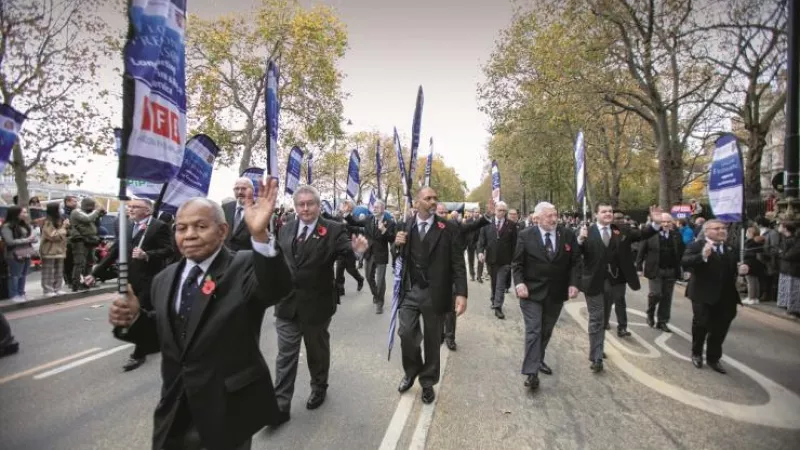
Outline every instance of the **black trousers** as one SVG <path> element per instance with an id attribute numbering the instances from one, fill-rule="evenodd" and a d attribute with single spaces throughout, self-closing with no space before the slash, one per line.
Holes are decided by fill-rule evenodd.
<path id="1" fill-rule="evenodd" d="M 455 311 L 450 311 L 445 313 L 443 318 L 444 322 L 444 329 L 443 336 L 445 340 L 455 340 L 455 336 L 457 316 L 456 317 Z"/>
<path id="2" fill-rule="evenodd" d="M 0 347 L 9 344 L 14 341 L 14 340 L 9 323 L 1 311 L 0 313 Z"/>
<path id="3" fill-rule="evenodd" d="M 692 301 L 693 316 L 692 323 L 692 356 L 702 356 L 704 344 L 706 348 L 706 360 L 711 363 L 717 362 L 722 356 L 722 346 L 731 324 L 737 313 L 737 303 L 732 299 L 725 299 L 714 305 Z"/>
<path id="4" fill-rule="evenodd" d="M 525 347 L 521 374 L 526 375 L 533 375 L 537 374 L 545 357 L 546 349 L 552 336 L 554 328 L 557 323 L 563 307 L 563 301 L 547 299 L 540 301 L 534 301 L 520 298 L 520 306 L 525 328 Z"/>
<path id="5" fill-rule="evenodd" d="M 469 273 L 471 279 L 475 279 L 475 260 L 476 248 L 473 246 L 467 246 L 468 267 Z"/>
<path id="6" fill-rule="evenodd" d="M 434 309 L 429 289 L 413 286 L 410 291 L 406 291 L 399 306 L 398 317 L 399 321 L 398 334 L 401 340 L 402 360 L 405 376 L 410 379 L 418 378 L 421 386 L 426 387 L 431 387 L 438 383 L 440 376 L 440 350 L 442 330 L 443 315 Z M 421 343 L 424 347 L 425 356 L 423 360 Z"/>
<path id="7" fill-rule="evenodd" d="M 346 256 L 337 260 L 336 267 L 336 283 L 338 288 L 343 289 L 345 282 L 345 278 L 344 274 L 345 270 L 358 282 L 363 283 L 364 279 L 358 271 L 356 267 L 356 259 L 354 254 Z"/>
<path id="8" fill-rule="evenodd" d="M 89 274 L 94 261 L 94 250 L 96 245 L 89 244 L 82 242 L 72 242 L 73 254 L 73 258 L 71 284 L 73 287 L 80 285 L 81 277 Z"/>

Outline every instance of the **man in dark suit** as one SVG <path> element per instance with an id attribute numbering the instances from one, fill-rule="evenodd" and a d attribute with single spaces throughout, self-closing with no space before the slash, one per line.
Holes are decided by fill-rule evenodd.
<path id="1" fill-rule="evenodd" d="M 179 263 L 171 265 L 155 277 L 151 291 L 154 311 L 141 311 L 137 297 L 129 290 L 128 297 L 115 300 L 109 311 L 109 319 L 118 338 L 140 344 L 150 353 L 161 351 L 162 357 L 162 389 L 154 420 L 153 449 L 211 450 L 250 449 L 251 436 L 266 425 L 278 423 L 279 415 L 269 370 L 258 344 L 265 310 L 291 291 L 291 274 L 267 229 L 279 188 L 276 180 L 272 179 L 260 192 L 258 204 L 253 205 L 252 198 L 246 205 L 244 219 L 252 235 L 254 251 L 240 251 L 235 254 L 223 247 L 228 228 L 221 206 L 206 198 L 193 198 L 179 208 L 176 219 L 176 239 L 184 259 Z"/>
<path id="2" fill-rule="evenodd" d="M 152 217 L 153 203 L 150 199 L 134 199 L 127 203 L 128 215 L 131 225 L 125 234 L 128 238 L 128 279 L 143 310 L 151 311 L 153 307 L 150 296 L 152 282 L 155 277 L 166 265 L 167 260 L 171 258 L 173 253 L 171 232 L 169 227 L 164 223 Z M 91 274 L 85 278 L 85 284 L 93 285 L 98 276 L 110 270 L 117 260 L 119 255 L 118 242 L 115 242 L 109 250 L 108 254 L 93 268 Z M 138 344 L 123 367 L 125 371 L 133 370 L 141 366 L 146 360 L 146 351 Z"/>
<path id="3" fill-rule="evenodd" d="M 345 296 L 345 271 L 356 280 L 358 293 L 362 290 L 365 280 L 363 276 L 359 273 L 356 263 L 356 256 L 351 252 L 348 254 L 343 254 L 339 256 L 336 262 L 336 274 L 335 278 L 338 292 L 340 296 Z M 355 205 L 352 200 L 344 200 L 341 205 L 339 213 L 333 216 L 327 217 L 323 215 L 324 218 L 341 223 L 346 224 L 350 233 L 363 234 L 363 225 L 356 219 L 352 215 Z"/>
<path id="4" fill-rule="evenodd" d="M 386 283 L 386 270 L 389 260 L 389 246 L 394 239 L 395 225 L 393 221 L 384 219 L 385 204 L 379 199 L 373 206 L 373 216 L 363 220 L 349 219 L 363 229 L 363 233 L 369 241 L 369 248 L 365 256 L 366 262 L 366 277 L 372 295 L 376 314 L 382 314 L 385 301 Z"/>
<path id="5" fill-rule="evenodd" d="M 248 250 L 252 249 L 250 234 L 248 228 L 243 220 L 245 205 L 253 199 L 254 189 L 253 181 L 250 178 L 244 177 L 237 179 L 234 185 L 234 195 L 236 200 L 222 205 L 229 230 L 225 244 L 231 251 Z"/>
<path id="6" fill-rule="evenodd" d="M 627 313 L 624 299 L 626 284 L 633 290 L 639 290 L 641 286 L 635 268 L 631 247 L 631 243 L 657 234 L 660 229 L 660 223 L 654 223 L 643 231 L 613 224 L 613 208 L 609 205 L 599 202 L 596 213 L 597 222 L 589 227 L 583 226 L 578 237 L 578 242 L 581 248 L 583 267 L 581 278 L 581 289 L 585 293 L 589 317 L 588 334 L 589 332 L 591 370 L 596 373 L 603 370 L 603 350 L 606 325 L 610 317 L 611 306 L 615 308 L 618 324 L 618 336 L 623 337 L 630 336 L 627 326 Z M 658 207 L 652 207 L 649 216 L 659 218 L 662 212 Z"/>
<path id="7" fill-rule="evenodd" d="M 649 290 L 648 298 L 647 321 L 648 325 L 667 333 L 672 332 L 667 325 L 670 318 L 673 293 L 676 280 L 681 279 L 682 272 L 680 262 L 684 252 L 685 246 L 679 232 L 675 230 L 672 216 L 667 213 L 662 213 L 661 222 L 661 230 L 658 234 L 640 242 L 636 261 L 637 270 L 643 273 L 648 280 Z M 656 324 L 656 315 L 658 319 Z"/>
<path id="8" fill-rule="evenodd" d="M 522 368 L 522 374 L 527 376 L 525 386 L 533 390 L 539 387 L 538 371 L 551 375 L 553 370 L 544 362 L 544 355 L 555 325 L 560 315 L 564 302 L 569 298 L 575 298 L 578 293 L 579 267 L 580 255 L 575 234 L 570 230 L 558 224 L 558 215 L 555 207 L 551 203 L 543 202 L 536 205 L 535 210 L 539 217 L 539 225 L 528 228 L 519 234 L 512 264 L 516 294 L 520 299 L 520 305 L 525 325 L 525 350 Z"/>
<path id="9" fill-rule="evenodd" d="M 468 260 L 468 268 L 471 281 L 475 281 L 475 257 L 478 235 L 477 229 L 476 231 L 471 231 L 464 234 L 464 243 L 466 248 Z M 465 211 L 465 219 L 464 223 L 468 226 L 473 224 L 480 216 L 476 209 L 472 211 Z"/>
<path id="10" fill-rule="evenodd" d="M 422 402 L 428 404 L 435 400 L 434 385 L 438 383 L 440 376 L 440 351 L 443 317 L 447 312 L 455 310 L 456 315 L 461 315 L 467 308 L 467 282 L 463 248 L 459 243 L 459 231 L 453 224 L 438 218 L 435 214 L 438 199 L 433 188 L 424 187 L 416 195 L 417 214 L 406 221 L 396 235 L 395 244 L 403 259 L 398 317 L 404 375 L 397 390 L 402 393 L 410 389 L 418 377 L 422 390 Z M 420 346 L 422 342 L 424 346 L 424 361 Z M 420 316 L 423 320 L 424 331 L 421 331 Z"/>
<path id="11" fill-rule="evenodd" d="M 691 274 L 687 289 L 687 297 L 691 299 L 693 312 L 692 327 L 692 363 L 697 368 L 703 368 L 703 347 L 706 346 L 707 364 L 715 371 L 723 374 L 727 372 L 720 362 L 722 355 L 722 345 L 732 322 L 737 313 L 737 305 L 742 303 L 736 288 L 737 275 L 747 275 L 749 268 L 743 264 L 737 268 L 738 256 L 734 248 L 723 243 L 727 240 L 727 230 L 725 224 L 718 220 L 707 220 L 703 226 L 704 238 L 697 240 L 688 246 L 682 260 L 682 264 Z"/>
<path id="12" fill-rule="evenodd" d="M 369 244 L 365 236 L 349 237 L 346 225 L 320 218 L 321 200 L 318 191 L 311 186 L 303 185 L 298 187 L 293 195 L 293 202 L 298 217 L 281 228 L 278 238 L 278 243 L 292 272 L 292 290 L 275 308 L 275 324 L 278 337 L 278 350 L 275 387 L 278 404 L 283 418 L 288 421 L 297 372 L 301 341 L 305 344 L 312 391 L 305 406 L 309 409 L 316 409 L 325 401 L 328 384 L 328 375 L 330 364 L 330 336 L 328 328 L 339 303 L 339 296 L 335 286 L 333 265 L 337 258 L 349 254 L 366 252 Z"/>
<path id="13" fill-rule="evenodd" d="M 517 237 L 517 225 L 506 218 L 508 207 L 503 201 L 496 203 L 494 220 L 492 226 L 483 227 L 479 232 L 479 240 L 478 244 L 479 260 L 484 261 L 487 265 L 491 280 L 491 305 L 497 319 L 506 319 L 502 309 L 508 279 L 511 275 L 510 266 Z"/>

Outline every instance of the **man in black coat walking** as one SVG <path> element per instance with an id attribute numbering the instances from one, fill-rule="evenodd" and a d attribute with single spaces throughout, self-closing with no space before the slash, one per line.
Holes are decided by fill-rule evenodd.
<path id="1" fill-rule="evenodd" d="M 483 227 L 479 232 L 479 240 L 478 244 L 479 260 L 484 261 L 487 265 L 491 280 L 491 305 L 497 319 L 506 319 L 502 310 L 508 279 L 511 275 L 511 270 L 510 266 L 517 239 L 517 225 L 506 217 L 508 210 L 506 203 L 501 201 L 496 204 L 494 220 L 492 226 Z"/>
<path id="2" fill-rule="evenodd" d="M 222 205 L 229 230 L 226 240 L 226 245 L 231 251 L 248 250 L 252 248 L 249 230 L 243 219 L 245 206 L 247 202 L 252 201 L 254 193 L 254 187 L 253 182 L 250 178 L 244 177 L 237 179 L 234 185 L 234 191 L 235 201 L 229 202 Z"/>

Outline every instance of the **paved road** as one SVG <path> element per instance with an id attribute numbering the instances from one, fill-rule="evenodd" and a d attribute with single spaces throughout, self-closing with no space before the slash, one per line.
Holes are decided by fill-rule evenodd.
<path id="1" fill-rule="evenodd" d="M 677 333 L 664 340 L 653 330 L 636 324 L 631 327 L 641 339 L 627 340 L 607 349 L 609 359 L 604 374 L 590 374 L 587 360 L 586 313 L 581 298 L 568 303 L 556 330 L 547 359 L 556 372 L 552 377 L 543 376 L 540 392 L 526 393 L 520 373 L 523 327 L 516 299 L 507 294 L 507 320 L 501 322 L 490 315 L 487 284 L 470 283 L 471 297 L 468 314 L 459 320 L 457 353 L 446 353 L 446 368 L 436 404 L 422 407 L 416 388 L 401 397 L 395 389 L 401 375 L 399 352 L 387 363 L 385 344 L 389 315 L 374 316 L 368 292 L 356 293 L 353 281 L 348 278 L 348 292 L 331 326 L 333 357 L 328 401 L 317 411 L 307 411 L 303 405 L 309 392 L 306 365 L 302 358 L 291 421 L 276 431 L 263 431 L 254 438 L 254 449 L 368 449 L 421 448 L 446 449 L 544 448 L 561 449 L 649 448 L 764 449 L 795 448 L 800 436 L 800 360 L 798 324 L 742 309 L 726 345 L 730 375 L 723 376 L 706 369 L 697 372 L 685 358 L 688 342 Z M 120 368 L 131 349 L 112 338 L 106 320 L 108 296 L 10 313 L 12 329 L 23 344 L 20 354 L 0 360 L 0 449 L 149 449 L 153 410 L 159 391 L 158 357 L 151 357 L 145 367 L 123 374 Z M 271 310 L 265 320 L 262 348 L 271 366 L 275 357 L 275 334 Z M 688 300 L 675 299 L 674 327 L 688 331 L 691 317 Z M 645 322 L 634 310 L 643 310 L 644 295 L 628 292 L 631 322 Z"/>

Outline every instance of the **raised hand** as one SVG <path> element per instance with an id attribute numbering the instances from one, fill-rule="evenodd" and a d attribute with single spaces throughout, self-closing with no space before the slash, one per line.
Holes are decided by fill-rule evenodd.
<path id="1" fill-rule="evenodd" d="M 266 243 L 269 237 L 268 228 L 275 209 L 275 205 L 278 194 L 278 179 L 270 177 L 262 183 L 259 190 L 258 197 L 255 201 L 249 198 L 245 199 L 244 219 L 246 223 L 251 235 L 256 242 Z"/>
<path id="2" fill-rule="evenodd" d="M 656 205 L 652 205 L 649 210 L 650 214 L 650 219 L 651 221 L 656 223 L 660 223 L 661 219 L 661 216 L 663 212 L 661 208 Z"/>
<path id="3" fill-rule="evenodd" d="M 579 243 L 581 243 L 585 242 L 588 237 L 588 227 L 584 224 L 580 229 L 580 231 L 577 239 Z"/>
<path id="4" fill-rule="evenodd" d="M 368 241 L 366 237 L 362 235 L 355 235 L 355 234 L 351 236 L 351 244 L 354 252 L 358 253 L 363 255 L 367 250 L 369 245 Z"/>
<path id="5" fill-rule="evenodd" d="M 495 210 L 495 202 L 493 199 L 489 199 L 489 200 L 487 203 L 487 214 L 492 215 L 494 214 Z"/>

